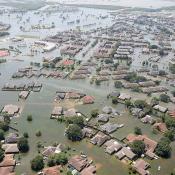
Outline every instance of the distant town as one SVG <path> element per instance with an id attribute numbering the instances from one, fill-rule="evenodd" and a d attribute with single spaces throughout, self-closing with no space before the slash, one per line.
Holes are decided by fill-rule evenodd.
<path id="1" fill-rule="evenodd" d="M 175 36 L 175 2 L 170 0 L 166 3 L 174 3 L 174 6 L 160 7 L 156 8 L 150 7 L 124 7 L 111 4 L 98 4 L 90 5 L 86 3 L 78 4 L 71 1 L 66 4 L 50 1 L 40 1 L 36 2 L 30 1 L 22 2 L 10 0 L 8 3 L 0 1 L 0 129 L 0 175 L 135 175 L 175 175 Z"/>

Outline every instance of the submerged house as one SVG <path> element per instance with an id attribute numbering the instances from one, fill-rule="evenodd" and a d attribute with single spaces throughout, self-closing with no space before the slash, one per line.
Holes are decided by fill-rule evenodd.
<path id="1" fill-rule="evenodd" d="M 106 114 L 99 114 L 97 117 L 97 121 L 100 122 L 108 122 L 110 117 L 112 117 L 110 115 Z"/>
<path id="2" fill-rule="evenodd" d="M 49 147 L 45 147 L 44 152 L 43 150 L 42 154 L 44 157 L 48 157 L 55 154 L 56 147 L 50 146 Z"/>
<path id="3" fill-rule="evenodd" d="M 123 103 L 127 100 L 130 100 L 131 98 L 131 96 L 129 94 L 121 93 L 119 97 L 118 98 L 119 102 Z"/>
<path id="4" fill-rule="evenodd" d="M 152 124 L 156 121 L 155 120 L 152 116 L 148 115 L 147 115 L 141 119 L 142 124 L 143 123 L 147 123 Z"/>
<path id="5" fill-rule="evenodd" d="M 120 128 L 120 125 L 116 124 L 108 123 L 105 124 L 100 126 L 100 128 L 102 131 L 107 133 L 110 134 L 115 131 L 119 128 Z"/>
<path id="6" fill-rule="evenodd" d="M 168 130 L 165 123 L 163 123 L 159 122 L 161 123 L 156 123 L 153 125 L 153 129 L 154 128 L 163 133 L 165 133 L 167 130 L 168 132 Z"/>
<path id="7" fill-rule="evenodd" d="M 41 171 L 39 175 L 61 175 L 60 170 L 60 166 L 55 166 L 51 167 L 48 167 L 43 169 L 42 172 Z"/>
<path id="8" fill-rule="evenodd" d="M 156 147 L 157 147 L 157 142 L 149 138 L 145 135 L 137 135 L 137 136 L 133 134 L 129 134 L 126 138 L 129 143 L 131 143 L 136 140 L 139 140 L 144 142 L 146 147 L 145 150 L 146 150 L 145 155 L 146 155 L 150 158 L 152 159 L 156 157 L 157 157 L 154 152 Z"/>
<path id="9" fill-rule="evenodd" d="M 73 156 L 73 157 L 69 159 L 68 164 L 68 166 L 71 170 L 72 168 L 77 170 L 79 172 L 83 170 L 87 165 L 88 163 L 88 159 L 80 156 L 78 155 L 77 155 Z"/>
<path id="10" fill-rule="evenodd" d="M 0 174 L 3 175 L 15 175 L 14 171 L 16 164 L 16 162 L 14 158 L 14 154 L 5 154 L 5 156 L 2 162 L 0 162 Z"/>
<path id="11" fill-rule="evenodd" d="M 150 164 L 146 162 L 142 159 L 139 159 L 133 163 L 133 167 L 137 172 L 138 174 L 143 175 L 150 175 L 150 172 L 147 170 L 150 166 Z"/>
<path id="12" fill-rule="evenodd" d="M 93 104 L 94 102 L 94 97 L 86 95 L 87 96 L 85 96 L 82 98 L 83 104 Z"/>
<path id="13" fill-rule="evenodd" d="M 30 92 L 28 91 L 21 91 L 19 94 L 19 98 L 23 99 L 27 99 L 28 96 Z"/>
<path id="14" fill-rule="evenodd" d="M 12 117 L 19 112 L 20 108 L 19 107 L 15 105 L 10 104 L 5 106 L 4 107 L 2 111 L 2 112 L 7 114 L 11 117 Z"/>
<path id="15" fill-rule="evenodd" d="M 113 139 L 112 139 L 108 141 L 104 144 L 104 145 L 106 149 L 105 148 L 105 152 L 111 155 L 111 154 L 115 154 L 114 153 L 119 151 L 122 147 L 122 145 L 117 141 Z"/>
<path id="16" fill-rule="evenodd" d="M 10 133 L 6 136 L 5 141 L 5 143 L 17 143 L 19 139 L 19 137 L 17 133 Z"/>
<path id="17" fill-rule="evenodd" d="M 110 106 L 105 106 L 102 110 L 103 112 L 107 114 L 111 114 L 113 110 L 114 109 Z"/>
<path id="18" fill-rule="evenodd" d="M 95 175 L 96 171 L 96 166 L 92 165 L 88 166 L 81 171 L 80 175 Z"/>
<path id="19" fill-rule="evenodd" d="M 91 143 L 98 146 L 102 146 L 106 141 L 110 139 L 110 137 L 101 132 L 98 132 L 90 141 Z"/>
<path id="20" fill-rule="evenodd" d="M 54 107 L 54 108 L 51 114 L 51 118 L 59 118 L 59 115 L 60 117 L 63 113 L 63 107 L 59 106 L 58 107 Z"/>
<path id="21" fill-rule="evenodd" d="M 121 150 L 116 153 L 115 154 L 116 157 L 120 160 L 126 157 L 131 160 L 133 160 L 136 156 L 137 155 L 133 153 L 131 149 L 127 147 L 123 147 Z"/>
<path id="22" fill-rule="evenodd" d="M 168 110 L 168 108 L 158 105 L 154 105 L 156 106 L 153 106 L 153 112 L 154 114 L 160 116 L 158 115 L 162 116 L 161 115 L 166 113 Z"/>
<path id="23" fill-rule="evenodd" d="M 18 147 L 16 143 L 12 144 L 4 144 L 2 145 L 2 149 L 5 150 L 5 154 L 14 154 L 19 153 L 19 151 Z"/>
<path id="24" fill-rule="evenodd" d="M 84 137 L 93 138 L 91 137 L 95 134 L 94 133 L 93 129 L 85 127 L 82 129 L 83 138 Z"/>
<path id="25" fill-rule="evenodd" d="M 130 111 L 131 109 L 131 114 L 134 116 L 138 118 L 142 118 L 145 114 L 142 109 L 138 108 L 131 108 Z"/>

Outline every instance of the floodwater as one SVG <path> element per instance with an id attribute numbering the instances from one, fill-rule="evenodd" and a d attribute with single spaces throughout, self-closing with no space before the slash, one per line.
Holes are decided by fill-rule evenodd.
<path id="1" fill-rule="evenodd" d="M 0 16 L 0 21 L 11 23 L 12 27 L 9 31 L 11 33 L 10 37 L 18 36 L 20 35 L 31 36 L 25 38 L 24 43 L 25 41 L 28 47 L 19 49 L 24 53 L 17 57 L 13 58 L 13 54 L 7 58 L 8 62 L 0 65 L 0 71 L 2 75 L 0 77 L 0 89 L 7 82 L 18 82 L 38 81 L 44 83 L 41 92 L 35 92 L 31 93 L 26 101 L 18 101 L 18 92 L 8 92 L 0 91 L 0 108 L 7 104 L 14 104 L 18 105 L 22 108 L 22 112 L 19 118 L 12 119 L 12 126 L 18 129 L 21 136 L 24 132 L 28 132 L 29 136 L 30 150 L 28 154 L 21 155 L 21 165 L 16 167 L 17 175 L 25 172 L 30 175 L 32 173 L 30 167 L 30 160 L 37 155 L 38 151 L 36 144 L 40 141 L 45 146 L 50 145 L 57 141 L 59 143 L 64 143 L 72 148 L 76 149 L 78 153 L 82 151 L 92 158 L 99 168 L 97 172 L 98 175 L 128 175 L 128 169 L 126 165 L 122 163 L 113 156 L 105 154 L 104 149 L 91 145 L 88 140 L 83 140 L 82 142 L 74 143 L 68 141 L 64 135 L 64 131 L 65 127 L 64 124 L 59 123 L 55 120 L 51 120 L 50 117 L 51 112 L 54 106 L 53 102 L 56 91 L 61 88 L 74 89 L 82 91 L 89 95 L 95 96 L 95 105 L 79 106 L 75 107 L 88 116 L 91 110 L 95 108 L 101 108 L 106 105 L 112 105 L 110 101 L 106 97 L 108 93 L 115 89 L 112 83 L 106 83 L 99 87 L 94 85 L 90 85 L 89 81 L 79 80 L 74 81 L 53 79 L 39 78 L 12 80 L 11 75 L 19 69 L 30 65 L 31 60 L 32 61 L 42 62 L 43 54 L 40 53 L 34 57 L 26 56 L 28 52 L 30 44 L 35 41 L 35 39 L 43 38 L 58 31 L 69 30 L 67 29 L 75 28 L 79 25 L 81 27 L 88 24 L 97 23 L 92 28 L 100 27 L 98 26 L 104 27 L 108 24 L 112 23 L 109 16 L 102 21 L 99 17 L 102 15 L 107 15 L 109 11 L 90 9 L 80 8 L 79 12 L 63 14 L 67 17 L 66 21 L 62 21 L 59 17 L 61 13 L 47 15 L 42 13 L 43 16 L 38 15 L 31 11 L 24 14 L 21 21 L 17 18 L 17 14 L 10 15 L 6 14 Z M 175 156 L 172 156 L 172 158 L 167 160 L 156 160 L 150 163 L 152 167 L 151 171 L 153 175 L 168 175 L 174 166 Z M 133 127 L 138 124 L 138 126 L 145 127 L 137 120 L 132 120 L 127 112 L 122 115 L 123 118 L 116 119 L 117 122 L 125 122 L 127 129 L 123 128 L 115 133 L 115 136 L 119 137 L 123 137 L 131 132 Z M 31 25 L 36 25 L 42 17 L 45 19 L 40 23 L 50 25 L 51 22 L 54 21 L 56 28 L 47 30 L 38 30 L 34 31 L 30 30 Z M 1 48 L 11 45 L 16 45 L 5 38 L 0 43 Z M 67 22 L 78 19 L 83 12 L 83 14 L 79 24 L 67 25 Z M 45 56 L 58 56 L 59 52 L 57 49 Z M 27 114 L 32 114 L 33 118 L 32 122 L 27 122 Z M 42 137 L 38 138 L 34 135 L 39 129 L 42 133 Z M 22 25 L 26 27 L 27 32 L 21 32 L 18 28 Z M 114 107 L 120 111 L 124 111 L 124 106 L 118 105 Z M 147 98 L 146 95 L 139 95 L 132 92 L 132 96 Z M 148 131 L 149 126 L 146 126 L 143 131 L 151 135 L 150 131 Z M 162 168 L 160 172 L 156 172 L 159 164 Z M 21 62 L 15 61 L 14 58 L 18 58 L 24 60 Z M 25 22 L 30 16 L 30 22 Z M 155 138 L 157 136 L 151 136 Z"/>
<path id="2" fill-rule="evenodd" d="M 160 8 L 164 7 L 173 6 L 175 5 L 175 1 L 173 0 L 99 0 L 95 2 L 93 1 L 95 0 L 46 0 L 49 2 L 60 2 L 66 4 L 85 4 L 102 5 L 107 5 L 118 6 L 129 7 L 133 7 L 150 8 Z"/>

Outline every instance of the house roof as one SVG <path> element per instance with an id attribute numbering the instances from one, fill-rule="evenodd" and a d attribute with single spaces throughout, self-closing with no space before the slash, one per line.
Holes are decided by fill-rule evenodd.
<path id="1" fill-rule="evenodd" d="M 136 155 L 128 148 L 127 147 L 123 147 L 122 149 L 115 154 L 115 156 L 119 158 L 120 159 L 124 158 L 125 156 L 131 160 L 133 160 Z"/>
<path id="2" fill-rule="evenodd" d="M 90 165 L 90 166 L 82 170 L 83 171 L 79 174 L 82 175 L 94 175 L 95 172 L 96 174 L 96 167 L 92 165 Z"/>
<path id="3" fill-rule="evenodd" d="M 150 164 L 146 162 L 142 159 L 138 159 L 134 164 L 133 166 L 139 174 L 144 175 L 148 175 L 148 171 L 146 171 L 150 166 Z"/>
<path id="4" fill-rule="evenodd" d="M 50 146 L 48 147 L 46 147 L 42 153 L 43 156 L 47 157 L 54 154 L 56 149 L 56 147 Z"/>
<path id="5" fill-rule="evenodd" d="M 83 137 L 87 137 L 91 138 L 92 137 L 94 133 L 93 129 L 84 127 L 82 130 L 83 136 Z"/>
<path id="6" fill-rule="evenodd" d="M 5 156 L 2 162 L 0 162 L 0 167 L 4 167 L 15 166 L 16 162 L 14 159 L 14 154 L 5 154 Z"/>
<path id="7" fill-rule="evenodd" d="M 153 108 L 159 111 L 164 113 L 167 112 L 168 108 L 160 106 L 161 105 L 155 105 Z"/>
<path id="8" fill-rule="evenodd" d="M 63 108 L 61 106 L 57 106 L 56 108 L 55 106 L 52 112 L 52 115 L 61 115 L 63 111 Z"/>
<path id="9" fill-rule="evenodd" d="M 90 104 L 94 103 L 94 97 L 86 95 L 87 96 L 82 97 L 84 98 L 82 99 L 84 104 Z"/>
<path id="10" fill-rule="evenodd" d="M 70 159 L 68 162 L 69 164 L 70 165 L 76 169 L 76 170 L 80 172 L 80 171 L 84 169 L 88 163 L 88 160 L 87 159 L 82 157 L 78 155 L 76 155 L 71 158 Z"/>
<path id="11" fill-rule="evenodd" d="M 17 143 L 18 139 L 19 139 L 18 134 L 14 133 L 10 133 L 6 136 L 5 141 L 7 143 Z"/>
<path id="12" fill-rule="evenodd" d="M 14 172 L 14 167 L 13 166 L 10 166 L 6 167 L 0 167 L 0 175 L 14 175 L 13 170 Z"/>
<path id="13" fill-rule="evenodd" d="M 112 139 L 108 141 L 104 144 L 106 147 L 106 152 L 110 154 L 114 154 L 112 153 L 119 151 L 122 147 L 122 145 L 120 143 L 113 139 Z"/>
<path id="14" fill-rule="evenodd" d="M 119 97 L 117 97 L 121 100 L 129 100 L 131 97 L 129 94 L 121 93 Z"/>
<path id="15" fill-rule="evenodd" d="M 129 142 L 132 142 L 136 140 L 140 140 L 144 142 L 146 147 L 146 150 L 151 150 L 149 151 L 154 152 L 155 149 L 157 145 L 157 142 L 153 140 L 152 140 L 145 135 L 139 135 L 137 136 L 133 134 L 129 134 L 126 138 Z"/>
<path id="16" fill-rule="evenodd" d="M 2 147 L 5 151 L 6 154 L 18 153 L 19 151 L 17 144 L 16 143 L 14 144 L 3 144 Z"/>
<path id="17" fill-rule="evenodd" d="M 119 128 L 119 125 L 117 124 L 107 123 L 105 124 L 100 126 L 100 128 L 103 132 L 104 131 L 108 133 L 111 133 L 115 131 Z"/>
<path id="18" fill-rule="evenodd" d="M 43 172 L 44 175 L 61 175 L 60 170 L 60 166 L 54 166 L 52 167 L 44 168 L 42 172 Z"/>
<path id="19" fill-rule="evenodd" d="M 163 133 L 167 131 L 168 130 L 165 123 L 156 123 L 152 126 L 161 132 L 163 132 Z"/>
<path id="20" fill-rule="evenodd" d="M 19 111 L 19 107 L 15 105 L 10 104 L 5 106 L 4 107 L 2 112 L 5 112 L 9 114 L 9 115 L 13 115 Z"/>
<path id="21" fill-rule="evenodd" d="M 108 136 L 101 132 L 99 132 L 91 139 L 91 143 L 93 144 L 97 144 L 98 146 L 102 146 L 100 145 L 104 144 L 104 141 L 105 143 L 108 139 L 109 141 L 109 136 Z"/>

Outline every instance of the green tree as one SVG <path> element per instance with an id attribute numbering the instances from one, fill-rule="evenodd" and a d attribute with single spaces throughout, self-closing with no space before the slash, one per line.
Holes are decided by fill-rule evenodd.
<path id="1" fill-rule="evenodd" d="M 91 116 L 94 118 L 96 118 L 99 114 L 99 113 L 98 109 L 93 109 L 91 112 Z"/>
<path id="2" fill-rule="evenodd" d="M 43 156 L 39 155 L 35 157 L 31 162 L 31 169 L 35 171 L 39 171 L 43 169 L 44 167 L 44 163 Z"/>
<path id="3" fill-rule="evenodd" d="M 25 153 L 29 151 L 29 147 L 28 140 L 26 138 L 22 137 L 23 138 L 20 138 L 17 144 L 19 151 Z"/>
<path id="4" fill-rule="evenodd" d="M 0 129 L 0 140 L 4 140 L 4 131 Z"/>
<path id="5" fill-rule="evenodd" d="M 133 141 L 130 145 L 131 149 L 136 155 L 140 157 L 145 151 L 145 146 L 144 142 L 139 140 L 137 140 Z"/>
<path id="6" fill-rule="evenodd" d="M 144 108 L 148 105 L 147 104 L 144 100 L 136 100 L 134 103 L 134 105 L 135 107 L 143 109 Z"/>
<path id="7" fill-rule="evenodd" d="M 112 103 L 114 104 L 118 104 L 118 98 L 116 97 L 112 97 Z"/>
<path id="8" fill-rule="evenodd" d="M 175 96 L 175 90 L 171 92 L 174 98 Z"/>
<path id="9" fill-rule="evenodd" d="M 166 116 L 165 122 L 168 129 L 175 129 L 175 120 L 173 118 L 167 117 Z"/>
<path id="10" fill-rule="evenodd" d="M 68 159 L 65 153 L 61 152 L 63 153 L 55 154 L 55 161 L 57 165 L 63 165 L 67 164 L 68 160 Z"/>
<path id="11" fill-rule="evenodd" d="M 125 106 L 128 108 L 133 106 L 132 102 L 130 100 L 126 100 L 125 102 Z"/>
<path id="12" fill-rule="evenodd" d="M 32 115 L 28 115 L 27 117 L 27 121 L 31 122 L 33 120 Z"/>
<path id="13" fill-rule="evenodd" d="M 120 81 L 115 81 L 114 85 L 116 89 L 117 88 L 122 88 L 123 86 L 122 82 Z"/>
<path id="14" fill-rule="evenodd" d="M 42 135 L 41 131 L 37 131 L 36 134 L 37 137 L 40 137 Z"/>
<path id="15" fill-rule="evenodd" d="M 1 147 L 0 149 L 0 162 L 2 162 L 4 158 L 4 151 Z"/>
<path id="16" fill-rule="evenodd" d="M 53 155 L 52 155 L 48 157 L 47 165 L 50 167 L 57 165 L 56 164 L 55 160 L 55 156 Z"/>
<path id="17" fill-rule="evenodd" d="M 1 129 L 5 132 L 9 130 L 9 124 L 5 122 L 0 122 L 0 129 Z"/>
<path id="18" fill-rule="evenodd" d="M 137 127 L 134 128 L 134 133 L 137 135 L 141 135 L 142 133 L 142 132 L 141 128 Z"/>
<path id="19" fill-rule="evenodd" d="M 175 131 L 173 130 L 168 130 L 164 133 L 164 137 L 167 137 L 170 141 L 174 141 L 175 135 Z"/>
<path id="20" fill-rule="evenodd" d="M 24 138 L 28 138 L 29 136 L 27 132 L 26 131 L 23 135 Z"/>
<path id="21" fill-rule="evenodd" d="M 82 131 L 80 127 L 76 124 L 70 124 L 67 129 L 66 132 L 66 134 L 69 140 L 74 141 L 78 141 L 82 139 Z"/>
<path id="22" fill-rule="evenodd" d="M 156 154 L 161 157 L 166 158 L 170 157 L 171 153 L 171 151 L 170 140 L 168 138 L 164 137 L 159 140 L 161 141 L 159 141 L 155 151 Z"/>
<path id="23" fill-rule="evenodd" d="M 84 126 L 84 118 L 81 116 L 74 116 L 70 118 L 69 116 L 67 120 L 66 120 L 68 124 L 77 124 L 79 127 L 83 128 Z"/>
<path id="24" fill-rule="evenodd" d="M 165 103 L 168 103 L 170 101 L 170 97 L 169 96 L 165 94 L 161 94 L 159 98 L 161 99 L 159 100 Z"/>

